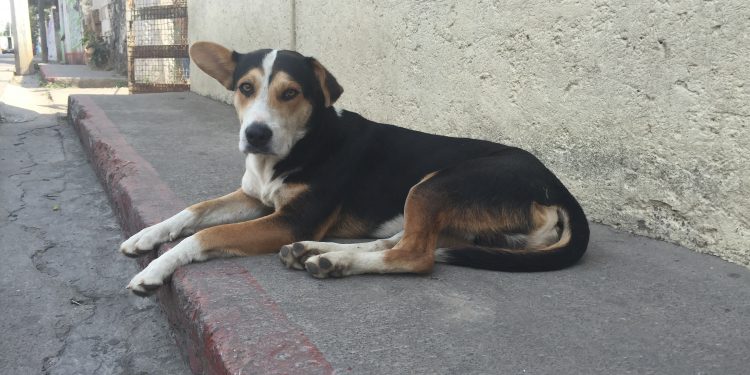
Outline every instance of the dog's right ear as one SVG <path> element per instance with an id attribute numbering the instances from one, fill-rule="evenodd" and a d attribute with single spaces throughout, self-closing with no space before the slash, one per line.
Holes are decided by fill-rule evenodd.
<path id="1" fill-rule="evenodd" d="M 319 82 L 324 98 L 324 103 L 325 107 L 331 107 L 341 95 L 344 90 L 338 83 L 334 76 L 318 61 L 312 57 L 307 57 L 308 61 L 312 64 L 313 70 Z"/>
<path id="2" fill-rule="evenodd" d="M 233 76 L 236 65 L 236 57 L 237 53 L 213 42 L 200 41 L 195 43 L 190 47 L 189 52 L 190 57 L 198 66 L 202 70 L 209 75 L 214 78 L 229 90 L 234 90 L 233 83 Z"/>

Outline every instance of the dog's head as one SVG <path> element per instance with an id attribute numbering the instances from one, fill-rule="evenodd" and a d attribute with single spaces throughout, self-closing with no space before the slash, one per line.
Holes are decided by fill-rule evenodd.
<path id="1" fill-rule="evenodd" d="M 230 91 L 234 91 L 234 104 L 240 121 L 239 148 L 244 153 L 267 154 L 282 157 L 287 155 L 295 143 L 303 137 L 307 130 L 311 118 L 316 112 L 332 106 L 342 93 L 343 89 L 332 75 L 314 58 L 304 56 L 294 51 L 265 49 L 243 54 L 235 52 L 215 43 L 207 42 L 195 42 L 190 49 L 190 57 L 203 71 L 215 79 Z"/>

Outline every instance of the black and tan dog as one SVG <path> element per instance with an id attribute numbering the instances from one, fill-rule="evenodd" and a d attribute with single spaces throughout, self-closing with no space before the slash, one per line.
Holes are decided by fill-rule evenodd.
<path id="1" fill-rule="evenodd" d="M 204 71 L 234 93 L 234 104 L 240 121 L 239 148 L 245 155 L 246 170 L 239 190 L 225 196 L 194 205 L 162 222 L 139 232 L 120 245 L 125 255 L 137 256 L 155 248 L 158 244 L 189 235 L 171 250 L 156 259 L 130 281 L 128 288 L 141 296 L 156 290 L 180 265 L 226 255 L 243 256 L 278 252 L 286 267 L 305 270 L 317 278 L 346 276 L 365 273 L 430 273 L 435 261 L 485 269 L 511 271 L 542 271 L 559 269 L 574 264 L 586 250 L 590 233 L 582 207 L 557 178 L 536 157 L 521 149 L 484 141 L 432 135 L 367 120 L 356 113 L 337 110 L 332 106 L 344 91 L 333 76 L 315 59 L 285 50 L 260 50 L 242 55 L 210 42 L 197 42 L 190 49 L 191 58 Z M 316 242 L 326 238 L 375 238 L 373 242 L 346 244 Z"/>

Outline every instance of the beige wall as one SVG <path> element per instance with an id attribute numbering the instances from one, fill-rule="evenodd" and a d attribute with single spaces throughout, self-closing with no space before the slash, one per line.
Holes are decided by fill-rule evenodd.
<path id="1" fill-rule="evenodd" d="M 524 147 L 534 152 L 555 171 L 582 203 L 591 220 L 648 236 L 663 239 L 749 266 L 750 258 L 750 5 L 746 0 L 718 1 L 627 1 L 563 0 L 553 3 L 545 0 L 467 1 L 295 1 L 271 2 L 232 0 L 219 10 L 195 0 L 189 2 L 190 40 L 212 40 L 243 51 L 264 47 L 292 48 L 319 58 L 346 88 L 339 105 L 376 120 L 441 134 L 477 137 Z M 225 90 L 192 67 L 193 91 L 226 101 Z"/>

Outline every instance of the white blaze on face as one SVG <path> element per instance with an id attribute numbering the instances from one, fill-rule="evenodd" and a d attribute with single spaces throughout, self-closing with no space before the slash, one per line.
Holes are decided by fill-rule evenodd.
<path id="1" fill-rule="evenodd" d="M 269 89 L 272 70 L 277 54 L 277 50 L 272 50 L 263 58 L 262 63 L 263 76 L 261 82 L 261 86 L 257 94 L 257 97 L 251 106 L 244 111 L 240 116 L 242 122 L 240 127 L 239 140 L 239 149 L 244 152 L 248 146 L 247 140 L 245 136 L 245 131 L 253 122 L 259 122 L 267 124 L 274 133 L 271 143 L 271 152 L 274 152 L 273 144 L 274 142 L 273 138 L 276 138 L 274 125 L 278 126 L 278 124 L 274 124 L 272 112 L 269 106 Z"/>

